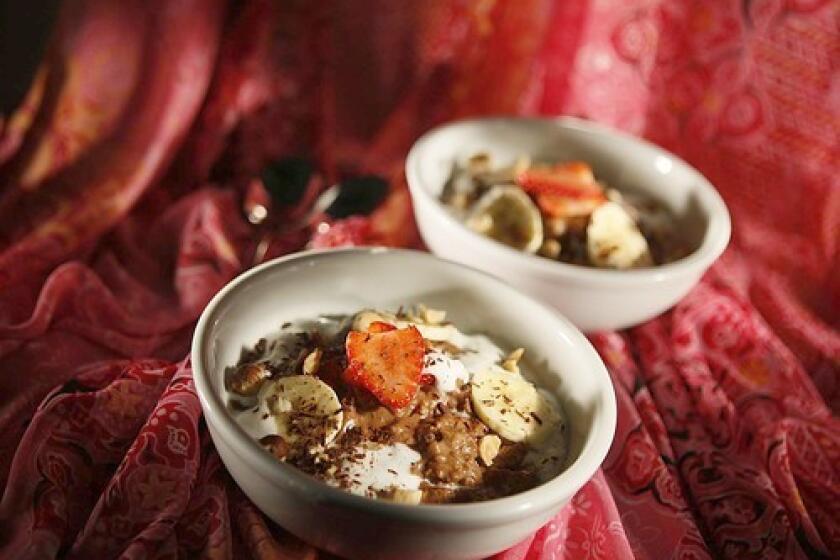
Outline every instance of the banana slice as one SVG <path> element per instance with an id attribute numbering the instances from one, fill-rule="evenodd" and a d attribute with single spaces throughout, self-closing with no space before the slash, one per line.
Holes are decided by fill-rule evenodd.
<path id="1" fill-rule="evenodd" d="M 473 407 L 480 419 L 492 430 L 505 439 L 515 442 L 527 442 L 533 445 L 539 445 L 561 426 L 562 418 L 558 407 L 546 393 L 539 390 L 522 376 L 494 367 L 476 374 L 471 381 L 471 398 Z"/>
<path id="2" fill-rule="evenodd" d="M 593 264 L 600 267 L 623 269 L 652 265 L 652 259 L 647 242 L 632 218 L 620 204 L 611 201 L 602 204 L 592 213 L 590 222 L 587 228 L 587 246 L 589 257 Z"/>
<path id="3" fill-rule="evenodd" d="M 510 185 L 500 185 L 492 188 L 477 201 L 473 210 L 466 220 L 466 225 L 477 232 L 525 252 L 534 253 L 539 249 L 543 241 L 543 226 L 539 210 L 527 194 L 518 187 Z"/>
<path id="4" fill-rule="evenodd" d="M 293 442 L 301 437 L 314 435 L 327 444 L 335 438 L 342 426 L 343 414 L 341 404 L 334 390 L 327 384 L 315 377 L 308 375 L 296 375 L 294 376 L 282 377 L 268 384 L 265 395 L 265 401 L 270 415 L 276 423 L 277 433 L 288 442 Z"/>

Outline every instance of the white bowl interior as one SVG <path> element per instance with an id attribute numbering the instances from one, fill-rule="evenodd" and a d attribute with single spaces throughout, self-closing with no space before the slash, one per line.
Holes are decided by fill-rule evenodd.
<path id="1" fill-rule="evenodd" d="M 223 399 L 223 375 L 225 367 L 235 364 L 242 348 L 252 346 L 260 338 L 278 331 L 283 322 L 312 318 L 324 313 L 352 313 L 367 307 L 395 309 L 400 306 L 420 302 L 447 310 L 449 320 L 466 332 L 485 332 L 509 348 L 525 347 L 528 362 L 537 373 L 537 382 L 557 395 L 568 416 L 570 432 L 569 465 L 588 453 L 587 460 L 568 469 L 549 484 L 569 476 L 569 484 L 583 484 L 577 478 L 586 470 L 589 476 L 602 460 L 612 438 L 615 420 L 614 397 L 604 366 L 587 340 L 569 323 L 547 308 L 503 283 L 483 273 L 418 252 L 372 249 L 303 254 L 285 262 L 267 264 L 252 271 L 219 294 L 200 323 L 194 353 L 194 365 L 198 376 L 205 375 L 214 396 Z M 263 454 L 255 442 L 254 451 Z M 241 429 L 238 437 L 248 438 Z"/>
<path id="2" fill-rule="evenodd" d="M 679 159 L 644 141 L 575 118 L 543 119 L 489 119 L 456 122 L 432 131 L 417 143 L 409 160 L 410 173 L 415 173 L 422 187 L 434 198 L 438 198 L 456 162 L 462 163 L 477 152 L 489 152 L 497 166 L 512 163 L 519 155 L 530 155 L 534 161 L 549 162 L 580 160 L 591 164 L 598 179 L 619 190 L 644 194 L 664 205 L 673 213 L 684 241 L 693 251 L 700 246 L 709 231 L 709 216 L 719 213 L 721 204 L 716 195 L 701 187 L 709 183 L 703 176 Z"/>

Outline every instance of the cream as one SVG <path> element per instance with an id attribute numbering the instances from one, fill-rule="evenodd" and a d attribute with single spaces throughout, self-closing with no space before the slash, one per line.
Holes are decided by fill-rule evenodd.
<path id="1" fill-rule="evenodd" d="M 469 373 L 461 361 L 451 357 L 444 353 L 436 351 L 432 351 L 427 353 L 424 358 L 424 363 L 422 374 L 427 375 L 432 375 L 435 379 L 435 386 L 438 392 L 442 394 L 456 390 L 460 382 L 461 384 L 468 383 L 470 379 Z"/>
<path id="2" fill-rule="evenodd" d="M 275 420 L 270 414 L 265 399 L 260 399 L 257 405 L 241 412 L 234 413 L 236 420 L 249 436 L 257 440 L 270 435 L 276 435 L 278 432 L 278 427 Z"/>
<path id="3" fill-rule="evenodd" d="M 459 332 L 457 334 L 451 342 L 462 349 L 463 351 L 458 357 L 471 376 L 478 372 L 486 370 L 494 366 L 499 364 L 505 355 L 501 349 L 487 337 L 482 335 L 465 335 Z"/>
<path id="4" fill-rule="evenodd" d="M 357 448 L 359 458 L 354 457 L 343 461 L 333 479 L 326 481 L 334 485 L 339 485 L 340 480 L 346 481 L 348 491 L 354 494 L 375 497 L 378 492 L 392 489 L 417 490 L 424 479 L 412 472 L 413 466 L 423 458 L 418 452 L 401 443 L 393 445 L 368 444 Z"/>

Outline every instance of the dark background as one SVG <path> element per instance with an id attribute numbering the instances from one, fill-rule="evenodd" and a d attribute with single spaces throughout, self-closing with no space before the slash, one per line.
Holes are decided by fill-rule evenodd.
<path id="1" fill-rule="evenodd" d="M 7 115 L 13 111 L 27 91 L 38 64 L 41 59 L 58 4 L 60 0 L 0 0 L 0 114 Z"/>

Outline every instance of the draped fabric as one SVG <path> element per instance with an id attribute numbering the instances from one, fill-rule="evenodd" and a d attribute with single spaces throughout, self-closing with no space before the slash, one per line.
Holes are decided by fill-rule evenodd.
<path id="1" fill-rule="evenodd" d="M 840 191 L 836 174 L 840 148 L 840 4 L 827 0 L 580 0 L 461 0 L 324 2 L 249 0 L 66 0 L 30 92 L 15 113 L 0 117 L 0 510 L 0 556 L 11 558 L 329 558 L 267 520 L 232 483 L 207 436 L 187 359 L 192 328 L 205 303 L 223 285 L 254 262 L 260 240 L 268 258 L 304 248 L 364 244 L 420 247 L 402 174 L 403 157 L 417 135 L 446 119 L 485 114 L 579 115 L 643 136 L 690 161 L 716 185 L 732 211 L 732 246 L 693 291 L 672 310 L 638 328 L 590 335 L 614 379 L 619 409 L 617 436 L 603 468 L 547 526 L 498 558 L 827 558 L 840 556 Z M 241 210 L 264 164 L 288 155 L 309 157 L 324 174 L 320 186 L 353 174 L 376 173 L 391 181 L 391 193 L 373 214 L 312 226 L 301 221 L 316 191 L 291 206 L 274 206 L 268 226 L 253 227 Z"/>

